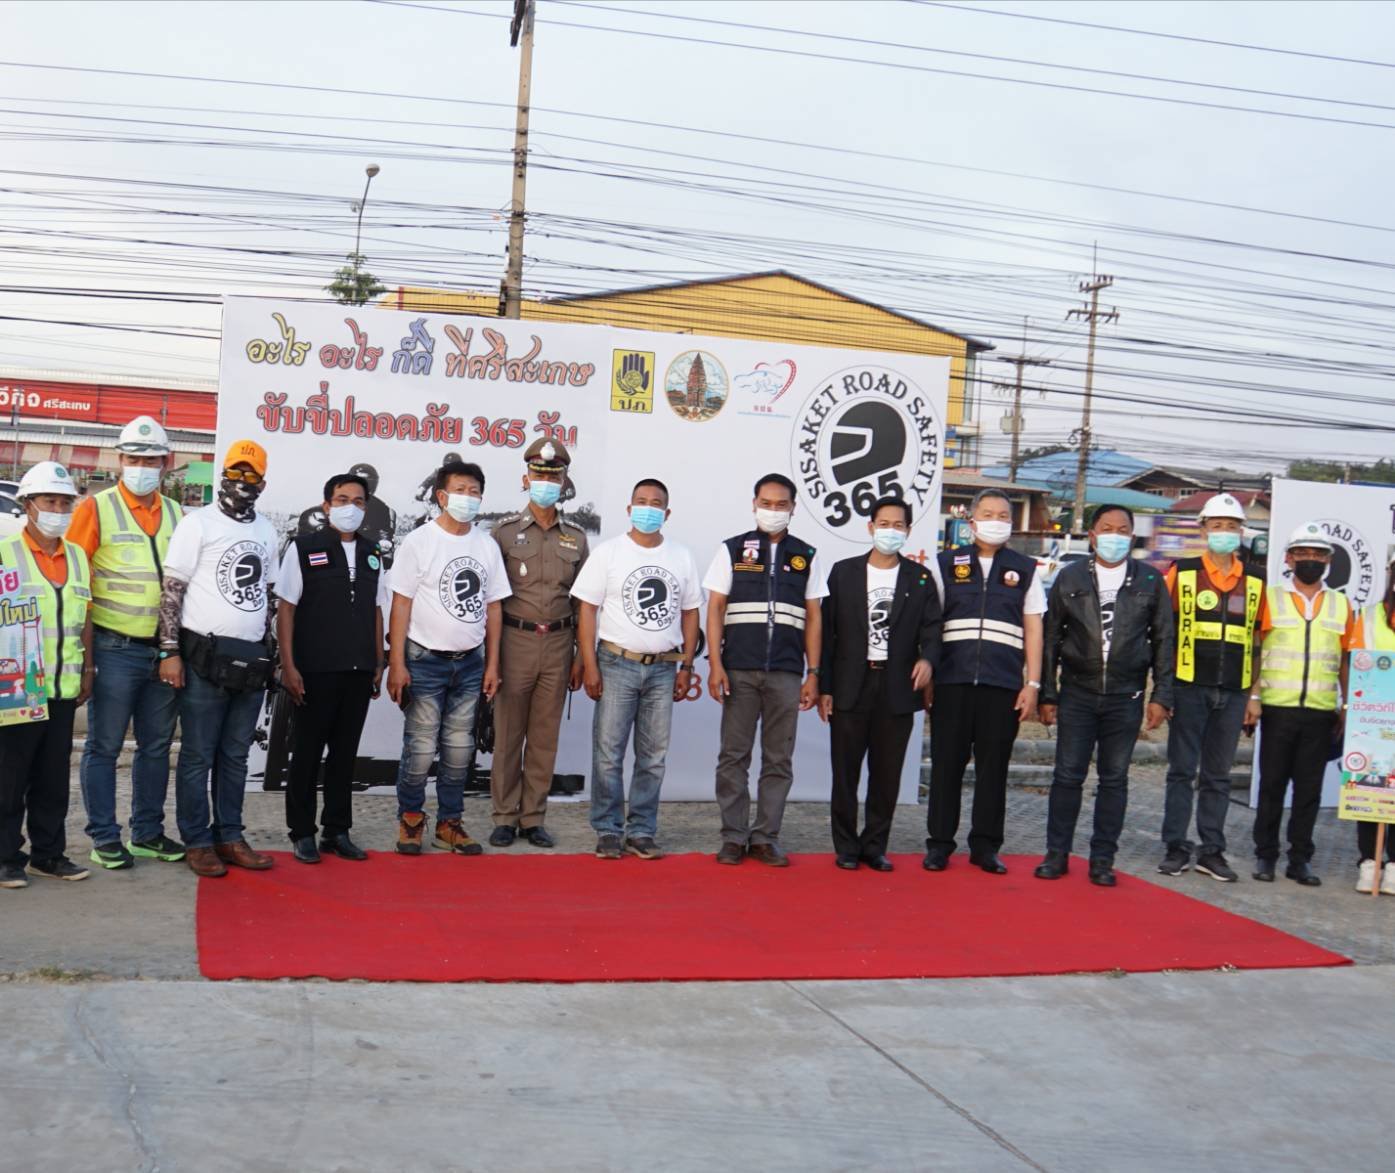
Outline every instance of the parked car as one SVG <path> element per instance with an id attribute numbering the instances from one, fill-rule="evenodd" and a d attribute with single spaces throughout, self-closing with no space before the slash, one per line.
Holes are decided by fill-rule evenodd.
<path id="1" fill-rule="evenodd" d="M 25 516 L 24 509 L 13 495 L 13 488 L 8 490 L 0 487 L 0 537 L 7 537 L 19 532 L 25 527 Z"/>

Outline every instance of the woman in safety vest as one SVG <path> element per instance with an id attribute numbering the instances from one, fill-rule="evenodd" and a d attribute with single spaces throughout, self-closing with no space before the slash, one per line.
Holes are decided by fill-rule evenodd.
<path id="1" fill-rule="evenodd" d="M 1348 642 L 1349 651 L 1363 650 L 1377 652 L 1395 657 L 1395 555 L 1387 565 L 1387 584 L 1384 598 L 1364 608 Z M 1386 859 L 1383 868 L 1375 856 L 1376 822 L 1358 821 L 1356 825 L 1360 863 L 1356 891 L 1370 894 L 1379 881 L 1381 893 L 1395 895 L 1395 826 L 1387 827 L 1384 850 Z"/>
<path id="2" fill-rule="evenodd" d="M 0 888 L 27 888 L 27 874 L 72 881 L 85 879 L 89 873 L 66 858 L 65 822 L 68 808 L 70 765 L 75 714 L 91 693 L 92 681 L 89 561 L 81 548 L 63 539 L 79 492 L 65 467 L 47 460 L 32 467 L 21 480 L 16 495 L 25 508 L 26 526 L 22 532 L 0 541 L 0 577 L 13 610 L 4 617 L 9 628 L 20 627 L 19 645 L 25 658 L 25 689 L 34 688 L 27 705 L 0 708 Z M 23 851 L 26 816 L 30 853 Z"/>

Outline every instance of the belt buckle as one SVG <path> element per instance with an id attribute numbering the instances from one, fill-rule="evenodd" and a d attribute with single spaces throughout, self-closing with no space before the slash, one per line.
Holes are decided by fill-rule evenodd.
<path id="1" fill-rule="evenodd" d="M 549 633 L 551 625 L 547 623 L 534 623 L 533 628 L 535 634 L 544 635 Z"/>

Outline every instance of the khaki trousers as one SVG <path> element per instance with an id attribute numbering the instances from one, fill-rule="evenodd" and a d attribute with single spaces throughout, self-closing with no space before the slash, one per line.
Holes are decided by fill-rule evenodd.
<path id="1" fill-rule="evenodd" d="M 543 824 L 555 763 L 561 718 L 567 694 L 573 652 L 574 630 L 563 630 L 543 635 L 506 626 L 502 632 L 500 659 L 501 686 L 494 703 L 495 742 L 491 773 L 491 791 L 494 823 L 528 829 Z"/>

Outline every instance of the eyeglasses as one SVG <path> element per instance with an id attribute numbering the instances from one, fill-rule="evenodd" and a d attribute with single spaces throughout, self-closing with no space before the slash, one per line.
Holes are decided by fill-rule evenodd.
<path id="1" fill-rule="evenodd" d="M 263 483 L 264 479 L 261 475 L 251 471 L 245 471 L 235 468 L 228 468 L 224 470 L 224 478 L 255 486 Z"/>

